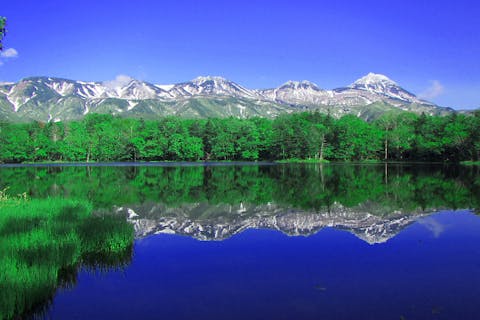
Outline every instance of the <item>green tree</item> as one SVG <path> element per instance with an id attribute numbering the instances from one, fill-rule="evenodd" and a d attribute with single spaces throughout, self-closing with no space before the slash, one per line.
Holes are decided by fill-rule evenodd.
<path id="1" fill-rule="evenodd" d="M 375 123 L 379 128 L 383 130 L 383 138 L 384 152 L 384 156 L 383 158 L 386 162 L 389 158 L 389 144 L 391 144 L 392 136 L 393 136 L 392 131 L 396 128 L 397 124 L 396 114 L 392 112 L 389 112 L 384 114 L 379 118 L 375 121 Z"/>
<path id="2" fill-rule="evenodd" d="M 163 159 L 165 153 L 165 149 L 167 144 L 167 139 L 161 134 L 158 122 L 154 121 L 145 121 L 144 130 L 140 133 L 142 138 L 143 138 L 144 144 L 138 146 L 140 153 L 140 157 L 144 160 L 150 161 L 155 160 L 159 160 Z"/>
<path id="3" fill-rule="evenodd" d="M 323 160 L 327 155 L 327 158 L 330 154 L 327 141 L 326 142 L 326 137 L 328 132 L 328 128 L 324 125 L 320 123 L 310 124 L 309 134 L 307 140 L 310 151 L 309 154 L 310 156 L 313 152 L 313 158 Z"/>
<path id="4" fill-rule="evenodd" d="M 32 144 L 29 133 L 28 129 L 28 125 L 24 124 L 8 124 L 4 123 L 0 125 L 0 162 L 18 162 L 31 161 L 32 148 Z"/>
<path id="5" fill-rule="evenodd" d="M 472 154 L 472 146 L 467 143 L 469 138 L 469 125 L 466 116 L 453 114 L 445 119 L 445 125 L 443 129 L 442 139 L 443 155 L 444 160 L 456 161 L 471 158 Z"/>
<path id="6" fill-rule="evenodd" d="M 91 144 L 87 130 L 86 125 L 86 121 L 84 120 L 80 122 L 71 122 L 66 125 L 65 130 L 65 137 L 61 146 L 61 152 L 65 160 L 72 161 L 89 161 L 91 156 Z"/>
<path id="7" fill-rule="evenodd" d="M 369 125 L 367 122 L 353 115 L 347 115 L 336 121 L 335 132 L 335 139 L 334 158 L 341 160 L 357 160 L 378 159 L 378 155 L 381 151 L 382 139 L 382 133 L 377 127 Z"/>
<path id="8" fill-rule="evenodd" d="M 4 50 L 3 49 L 3 39 L 6 33 L 6 27 L 5 29 L 6 23 L 6 18 L 4 17 L 0 17 L 0 51 Z"/>
<path id="9" fill-rule="evenodd" d="M 119 122 L 114 119 L 112 115 L 98 114 L 90 114 L 85 117 L 85 123 L 87 134 L 86 138 L 87 140 L 87 162 L 91 160 L 100 161 L 111 161 L 120 159 L 123 148 L 121 144 L 122 139 Z"/>
<path id="10" fill-rule="evenodd" d="M 480 110 L 475 111 L 473 116 L 469 118 L 468 125 L 468 129 L 469 133 L 468 138 L 466 143 L 466 147 L 471 151 L 470 158 L 469 160 L 480 161 Z"/>
<path id="11" fill-rule="evenodd" d="M 435 161 L 442 160 L 443 148 L 442 135 L 443 137 L 444 120 L 440 117 L 429 116 L 422 114 L 413 124 L 415 137 L 413 144 L 413 158 L 420 160 L 431 160 Z"/>
<path id="12" fill-rule="evenodd" d="M 49 138 L 46 131 L 46 124 L 39 122 L 35 122 L 30 125 L 30 138 L 33 143 L 33 161 L 44 161 L 49 159 L 50 151 L 51 146 Z"/>
<path id="13" fill-rule="evenodd" d="M 211 156 L 213 140 L 216 134 L 217 130 L 214 122 L 212 119 L 208 119 L 205 125 L 202 135 L 202 140 L 204 147 L 204 152 L 206 161 L 207 160 L 209 160 Z"/>
<path id="14" fill-rule="evenodd" d="M 279 156 L 275 157 L 284 159 L 289 158 L 306 158 L 310 156 L 309 151 L 309 145 L 308 141 L 310 133 L 310 129 L 311 123 L 308 118 L 308 114 L 304 113 L 305 114 L 296 114 L 280 116 L 274 120 L 273 128 L 274 146 Z"/>
<path id="15" fill-rule="evenodd" d="M 249 120 L 245 121 L 241 121 L 238 134 L 238 139 L 236 140 L 237 158 L 244 160 L 255 161 L 259 159 L 259 155 L 260 135 L 254 122 Z"/>
<path id="16" fill-rule="evenodd" d="M 374 125 L 378 127 L 382 131 L 383 141 L 383 159 L 388 160 L 392 159 L 399 160 L 404 159 L 406 153 L 411 149 L 414 138 L 414 123 L 418 118 L 417 114 L 404 112 L 399 113 L 397 112 L 388 112 L 383 115 L 374 121 Z"/>
<path id="17" fill-rule="evenodd" d="M 235 132 L 239 129 L 234 127 L 237 124 L 232 122 L 218 121 L 216 128 L 216 132 L 211 141 L 212 145 L 211 154 L 213 159 L 224 160 L 233 160 L 235 156 L 236 152 L 235 147 L 235 139 L 236 137 Z"/>
<path id="18" fill-rule="evenodd" d="M 163 137 L 165 143 L 163 146 L 165 160 L 198 160 L 204 157 L 202 139 L 198 137 L 192 137 L 190 134 L 187 121 L 174 117 L 167 117 L 169 118 L 162 119 L 159 124 L 159 137 Z"/>

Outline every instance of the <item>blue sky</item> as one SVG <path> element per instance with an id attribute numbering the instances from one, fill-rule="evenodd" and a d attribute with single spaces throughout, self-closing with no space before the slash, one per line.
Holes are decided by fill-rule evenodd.
<path id="1" fill-rule="evenodd" d="M 110 80 L 121 74 L 158 84 L 181 82 L 203 75 L 220 75 L 251 88 L 275 87 L 289 80 L 310 80 L 327 89 L 348 85 L 356 79 L 370 72 L 385 74 L 406 89 L 444 106 L 459 108 L 480 107 L 480 5 L 473 1 L 375 1 L 371 0 L 353 1 L 226 1 L 205 0 L 201 1 L 93 1 L 89 0 L 77 1 L 21 1 L 5 0 L 0 7 L 0 14 L 8 19 L 8 33 L 4 40 L 5 50 L 0 58 L 0 81 L 15 81 L 28 76 L 51 76 L 90 81 Z"/>

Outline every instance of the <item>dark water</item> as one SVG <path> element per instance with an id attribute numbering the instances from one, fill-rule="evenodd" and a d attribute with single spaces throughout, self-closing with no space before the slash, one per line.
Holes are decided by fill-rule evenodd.
<path id="1" fill-rule="evenodd" d="M 447 167 L 435 165 L 325 165 L 231 166 L 205 167 L 45 167 L 0 169 L 0 189 L 7 187 L 11 194 L 26 192 L 31 198 L 60 197 L 85 199 L 92 203 L 96 214 L 111 212 L 133 226 L 136 238 L 131 259 L 122 265 L 104 264 L 103 268 L 79 266 L 68 286 L 61 286 L 36 317 L 54 319 L 412 319 L 480 319 L 480 219 L 476 214 L 480 199 L 480 175 L 476 167 Z"/>

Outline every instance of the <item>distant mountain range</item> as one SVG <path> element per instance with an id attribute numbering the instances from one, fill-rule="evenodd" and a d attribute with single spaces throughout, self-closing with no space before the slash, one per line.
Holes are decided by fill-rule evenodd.
<path id="1" fill-rule="evenodd" d="M 400 110 L 437 115 L 447 114 L 455 111 L 420 99 L 401 87 L 384 75 L 370 73 L 348 86 L 331 90 L 325 90 L 308 81 L 289 81 L 275 89 L 248 89 L 236 83 L 220 77 L 199 77 L 191 81 L 170 85 L 156 85 L 126 77 L 121 81 L 99 82 L 88 82 L 46 77 L 34 77 L 23 79 L 16 83 L 0 83 L 0 120 L 15 121 L 61 121 L 79 119 L 90 113 L 107 113 L 129 117 L 155 118 L 172 115 L 192 118 L 225 117 L 233 116 L 243 118 L 255 116 L 266 117 L 274 117 L 282 113 L 315 110 L 337 117 L 347 114 L 354 114 L 368 120 L 373 119 L 387 111 Z"/>

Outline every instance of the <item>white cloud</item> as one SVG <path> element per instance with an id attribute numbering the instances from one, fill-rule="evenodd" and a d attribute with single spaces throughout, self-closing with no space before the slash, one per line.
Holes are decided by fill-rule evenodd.
<path id="1" fill-rule="evenodd" d="M 109 88 L 113 89 L 125 86 L 133 80 L 134 79 L 126 75 L 117 75 L 115 79 L 113 80 L 108 81 L 104 81 L 103 84 L 104 85 Z"/>
<path id="2" fill-rule="evenodd" d="M 14 58 L 18 57 L 18 53 L 16 49 L 12 48 L 9 48 L 1 52 L 0 53 L 0 57 L 5 58 Z"/>
<path id="3" fill-rule="evenodd" d="M 423 91 L 423 92 L 418 95 L 422 99 L 432 99 L 437 97 L 444 93 L 445 89 L 443 85 L 437 80 L 433 80 L 428 88 Z"/>
<path id="4" fill-rule="evenodd" d="M 429 230 L 430 230 L 435 238 L 438 238 L 445 230 L 445 226 L 443 225 L 432 217 L 427 217 L 425 218 L 420 220 L 419 223 L 423 225 Z"/>

